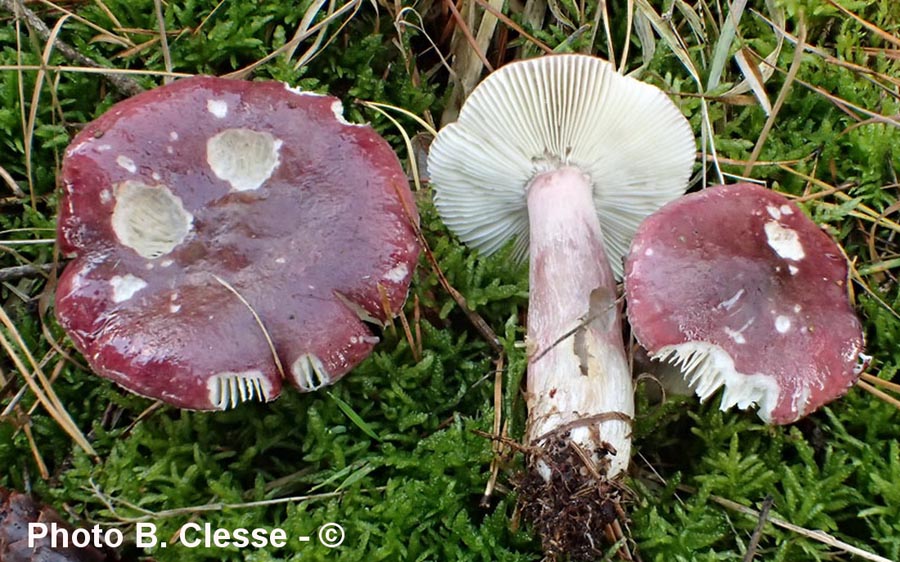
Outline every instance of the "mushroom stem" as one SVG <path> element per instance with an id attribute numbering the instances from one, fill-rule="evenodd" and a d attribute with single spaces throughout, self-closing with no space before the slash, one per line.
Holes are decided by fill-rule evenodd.
<path id="1" fill-rule="evenodd" d="M 526 438 L 529 444 L 543 449 L 552 440 L 562 439 L 577 446 L 592 460 L 598 473 L 609 479 L 621 474 L 628 466 L 631 444 L 631 422 L 634 412 L 632 381 L 622 339 L 619 303 L 616 298 L 616 283 L 603 246 L 601 228 L 594 205 L 590 178 L 577 168 L 563 167 L 537 176 L 528 188 L 527 201 L 530 226 L 530 302 L 528 316 L 529 361 L 527 379 L 528 425 Z M 545 480 L 550 480 L 550 467 L 538 459 L 537 470 Z"/>

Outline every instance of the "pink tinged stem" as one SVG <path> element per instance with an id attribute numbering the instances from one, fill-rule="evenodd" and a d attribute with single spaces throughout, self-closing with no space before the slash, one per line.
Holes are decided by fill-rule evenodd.
<path id="1" fill-rule="evenodd" d="M 616 299 L 616 283 L 602 243 L 601 227 L 595 210 L 590 179 L 577 168 L 566 167 L 536 176 L 529 187 L 527 201 L 530 225 L 530 298 L 527 333 L 529 354 L 527 381 L 528 422 L 527 442 L 534 445 L 554 432 L 570 430 L 569 439 L 598 461 L 597 450 L 614 449 L 607 475 L 611 479 L 627 469 L 631 445 L 631 419 L 634 415 L 633 386 L 622 339 L 620 309 Z"/>

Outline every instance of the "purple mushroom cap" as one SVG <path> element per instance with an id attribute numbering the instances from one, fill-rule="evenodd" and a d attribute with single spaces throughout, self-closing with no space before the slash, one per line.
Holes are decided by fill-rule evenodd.
<path id="1" fill-rule="evenodd" d="M 844 394 L 858 379 L 860 354 L 864 344 L 861 326 L 848 299 L 846 260 L 836 243 L 787 198 L 763 187 L 743 184 L 713 187 L 672 202 L 647 219 L 637 231 L 626 265 L 628 315 L 635 337 L 655 358 L 678 364 L 696 393 L 704 400 L 723 385 L 722 407 L 759 405 L 758 415 L 765 421 L 780 424 L 791 423 Z"/>
<path id="2" fill-rule="evenodd" d="M 304 392 L 334 382 L 367 356 L 378 339 L 364 322 L 383 323 L 403 306 L 419 251 L 413 221 L 418 221 L 405 173 L 390 146 L 369 127 L 346 123 L 336 98 L 299 92 L 275 82 L 249 82 L 200 77 L 185 79 L 123 101 L 83 129 L 66 151 L 61 178 L 63 193 L 58 224 L 58 242 L 63 253 L 74 258 L 60 277 L 56 299 L 56 316 L 94 371 L 132 391 L 189 409 L 223 409 L 249 399 L 269 401 L 279 395 L 285 377 Z"/>

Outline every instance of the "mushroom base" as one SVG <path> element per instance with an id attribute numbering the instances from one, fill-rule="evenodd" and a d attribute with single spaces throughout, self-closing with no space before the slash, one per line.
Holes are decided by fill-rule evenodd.
<path id="1" fill-rule="evenodd" d="M 624 523 L 625 513 L 620 505 L 622 499 L 621 488 L 614 480 L 607 479 L 609 456 L 616 453 L 603 445 L 592 451 L 584 451 L 570 438 L 569 431 L 559 431 L 534 447 L 528 459 L 526 473 L 516 485 L 522 513 L 540 535 L 546 559 L 551 560 L 563 559 L 577 561 L 595 560 L 603 557 L 609 544 L 617 540 L 616 531 L 618 520 Z M 599 457 L 601 462 L 590 460 Z"/>

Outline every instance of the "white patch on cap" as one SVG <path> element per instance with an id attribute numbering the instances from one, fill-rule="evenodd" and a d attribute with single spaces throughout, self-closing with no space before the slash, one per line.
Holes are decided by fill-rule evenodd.
<path id="1" fill-rule="evenodd" d="M 225 118 L 228 112 L 228 104 L 223 100 L 208 99 L 207 104 L 207 110 L 216 117 L 220 119 Z"/>
<path id="2" fill-rule="evenodd" d="M 791 321 L 789 317 L 782 315 L 778 315 L 775 320 L 775 327 L 778 332 L 783 334 L 788 332 L 791 327 Z"/>
<path id="3" fill-rule="evenodd" d="M 244 128 L 224 130 L 210 138 L 207 143 L 207 160 L 208 164 L 217 177 L 229 183 L 235 191 L 255 190 L 262 186 L 270 177 L 279 164 L 279 152 L 283 142 L 267 132 L 260 132 Z"/>
<path id="4" fill-rule="evenodd" d="M 180 310 L 182 306 L 181 304 L 170 304 L 169 309 L 170 313 L 174 314 L 180 311 Z"/>
<path id="5" fill-rule="evenodd" d="M 653 255 L 654 253 L 654 252 L 653 248 L 647 248 L 644 253 L 645 256 L 649 257 Z"/>
<path id="6" fill-rule="evenodd" d="M 282 257 L 280 257 L 273 260 L 278 264 L 285 264 L 286 262 L 286 258 Z"/>
<path id="7" fill-rule="evenodd" d="M 724 330 L 729 337 L 738 344 L 745 344 L 746 340 L 743 335 L 740 331 L 733 330 L 725 326 Z"/>
<path id="8" fill-rule="evenodd" d="M 108 151 L 112 149 L 112 146 L 108 144 L 103 144 L 98 146 L 97 145 L 96 150 L 99 152 L 104 152 Z"/>
<path id="9" fill-rule="evenodd" d="M 811 393 L 809 385 L 805 384 L 801 384 L 799 388 L 792 397 L 791 402 L 791 410 L 798 414 L 797 418 L 803 417 L 806 413 Z"/>
<path id="10" fill-rule="evenodd" d="M 320 359 L 311 354 L 303 354 L 296 359 L 291 366 L 290 371 L 294 378 L 295 383 L 302 392 L 310 392 L 327 385 L 331 383 L 331 378 Z"/>
<path id="11" fill-rule="evenodd" d="M 785 204 L 780 207 L 781 214 L 786 215 L 792 215 L 793 211 L 789 205 Z"/>
<path id="12" fill-rule="evenodd" d="M 745 291 L 742 287 L 737 293 L 727 300 L 719 304 L 717 308 L 724 308 L 726 311 L 730 311 L 735 305 L 742 295 L 743 295 Z"/>
<path id="13" fill-rule="evenodd" d="M 773 218 L 777 220 L 781 218 L 781 212 L 779 208 L 774 206 L 767 206 L 767 211 L 769 215 Z"/>
<path id="14" fill-rule="evenodd" d="M 351 344 L 368 344 L 373 345 L 377 344 L 380 340 L 377 336 L 353 336 L 349 339 Z"/>
<path id="15" fill-rule="evenodd" d="M 129 300 L 133 295 L 147 286 L 146 281 L 131 274 L 127 274 L 123 276 L 113 276 L 110 280 L 113 290 L 113 303 L 120 303 Z"/>
<path id="16" fill-rule="evenodd" d="M 859 353 L 859 349 L 858 344 L 854 343 L 847 348 L 842 351 L 841 356 L 844 362 L 851 362 L 858 357 Z"/>
<path id="17" fill-rule="evenodd" d="M 108 204 L 112 199 L 112 197 L 111 193 L 109 189 L 104 189 L 100 192 L 99 196 L 101 204 Z"/>
<path id="18" fill-rule="evenodd" d="M 346 120 L 343 114 L 343 106 L 340 100 L 336 100 L 332 103 L 331 108 L 336 120 L 340 123 L 346 125 L 356 125 Z"/>
<path id="19" fill-rule="evenodd" d="M 743 332 L 755 322 L 755 318 L 751 318 L 742 326 L 736 330 L 730 329 L 732 328 L 725 327 L 724 330 L 729 337 L 738 344 L 742 344 L 746 343 L 746 339 L 743 335 Z"/>
<path id="20" fill-rule="evenodd" d="M 96 268 L 98 264 L 102 263 L 102 259 L 96 257 L 92 258 L 85 256 L 85 261 L 80 268 L 76 269 L 71 284 L 73 291 L 71 292 L 75 292 L 75 289 L 79 289 L 91 281 L 89 279 L 89 274 Z"/>
<path id="21" fill-rule="evenodd" d="M 343 114 L 343 106 L 340 100 L 336 100 L 332 103 L 331 108 L 332 112 L 339 123 L 350 126 L 366 126 L 364 125 L 350 122 L 346 120 Z M 293 88 L 284 82 L 284 86 L 286 90 L 296 95 L 303 96 L 327 97 L 327 94 L 321 94 L 316 92 L 306 91 L 302 90 L 299 86 Z"/>
<path id="22" fill-rule="evenodd" d="M 171 155 L 172 154 L 174 154 L 174 148 L 171 146 L 167 146 L 166 148 L 166 152 Z"/>
<path id="23" fill-rule="evenodd" d="M 381 326 L 384 325 L 382 321 L 374 317 L 366 311 L 363 307 L 347 298 L 346 296 L 339 292 L 334 292 L 333 295 L 341 302 L 363 322 L 370 323 Z M 309 285 L 310 290 L 314 289 L 313 285 Z"/>
<path id="24" fill-rule="evenodd" d="M 155 259 L 170 252 L 186 238 L 191 229 L 193 216 L 185 210 L 180 198 L 176 196 L 164 185 L 149 186 L 140 182 L 130 180 L 116 185 L 116 201 L 111 220 L 113 230 L 121 243 L 131 248 L 144 258 Z"/>
<path id="25" fill-rule="evenodd" d="M 384 279 L 396 283 L 400 283 L 406 279 L 409 272 L 408 267 L 406 263 L 400 263 L 393 268 L 385 275 Z"/>
<path id="26" fill-rule="evenodd" d="M 272 399 L 272 385 L 259 369 L 240 372 L 223 372 L 210 377 L 207 381 L 210 403 L 220 410 L 236 407 L 240 403 L 252 400 L 257 400 L 266 402 Z"/>
<path id="27" fill-rule="evenodd" d="M 169 134 L 169 139 L 174 142 L 175 140 L 176 142 L 179 138 L 179 134 L 175 131 L 171 131 Z"/>
<path id="28" fill-rule="evenodd" d="M 857 360 L 853 372 L 856 376 L 860 374 L 867 369 L 872 360 L 872 356 L 860 353 L 857 346 L 853 344 L 852 349 L 857 355 Z"/>
<path id="29" fill-rule="evenodd" d="M 128 157 L 123 155 L 119 155 L 116 159 L 117 165 L 129 172 L 133 174 L 137 172 L 137 167 L 135 163 L 132 159 Z"/>
<path id="30" fill-rule="evenodd" d="M 313 92 L 309 92 L 302 90 L 299 86 L 293 87 L 284 82 L 284 86 L 287 91 L 299 96 L 310 95 L 320 95 Z"/>
<path id="31" fill-rule="evenodd" d="M 764 226 L 768 244 L 781 258 L 795 261 L 799 261 L 805 257 L 805 253 L 797 232 L 792 229 L 785 227 L 774 221 L 769 221 Z"/>
<path id="32" fill-rule="evenodd" d="M 796 314 L 797 313 L 801 312 L 802 308 L 800 304 L 795 304 L 793 308 L 793 310 Z"/>
<path id="33" fill-rule="evenodd" d="M 799 272 L 799 268 L 793 265 L 789 265 L 788 268 L 789 272 L 791 275 L 795 275 Z"/>
<path id="34" fill-rule="evenodd" d="M 662 347 L 652 358 L 674 365 L 680 368 L 686 380 L 703 402 L 707 399 L 719 388 L 724 386 L 720 407 L 723 411 L 736 405 L 739 409 L 745 409 L 754 404 L 759 405 L 758 414 L 763 421 L 769 421 L 779 399 L 780 389 L 775 377 L 764 373 L 745 374 L 737 371 L 732 357 L 723 349 L 716 345 L 704 342 L 691 342 L 683 344 Z"/>

